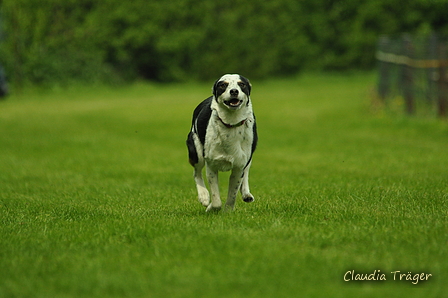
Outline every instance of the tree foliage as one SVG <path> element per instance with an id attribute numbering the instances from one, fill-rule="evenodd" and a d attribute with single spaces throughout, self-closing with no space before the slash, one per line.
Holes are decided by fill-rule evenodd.
<path id="1" fill-rule="evenodd" d="M 375 45 L 379 34 L 396 34 L 404 32 L 425 34 L 434 30 L 448 34 L 448 26 L 445 17 L 448 12 L 448 6 L 445 1 L 413 0 L 372 0 L 361 1 L 311 0 L 306 1 L 288 0 L 263 1 L 229 0 L 135 0 L 131 1 L 107 0 L 4 0 L 0 5 L 0 19 L 3 29 L 0 33 L 0 60 L 15 83 L 28 82 L 43 84 L 59 83 L 74 80 L 93 82 L 141 78 L 163 81 L 171 81 L 193 79 L 211 79 L 227 72 L 240 72 L 252 78 L 262 78 L 271 75 L 287 75 L 305 69 L 326 69 L 371 68 L 374 64 Z"/>

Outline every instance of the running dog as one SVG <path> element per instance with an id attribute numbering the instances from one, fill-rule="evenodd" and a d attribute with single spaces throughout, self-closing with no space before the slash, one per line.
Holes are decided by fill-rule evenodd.
<path id="1" fill-rule="evenodd" d="M 213 95 L 201 102 L 194 110 L 191 130 L 186 141 L 189 154 L 189 162 L 194 168 L 194 177 L 198 193 L 198 199 L 206 208 L 207 212 L 221 209 L 222 203 L 220 198 L 218 180 L 218 172 L 231 171 L 226 205 L 226 209 L 233 210 L 237 194 L 240 190 L 244 202 L 254 202 L 254 197 L 250 192 L 248 179 L 253 154 L 256 148 L 258 139 L 255 116 L 253 112 L 250 95 L 252 86 L 247 78 L 237 74 L 226 74 L 215 82 L 212 89 Z M 205 165 L 206 175 L 211 193 L 210 197 L 202 176 L 202 170 Z"/>

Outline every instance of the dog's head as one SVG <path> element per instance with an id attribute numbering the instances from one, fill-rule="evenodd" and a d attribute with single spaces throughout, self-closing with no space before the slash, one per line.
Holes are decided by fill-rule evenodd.
<path id="1" fill-rule="evenodd" d="M 223 105 L 232 110 L 236 110 L 240 108 L 245 105 L 249 105 L 251 88 L 251 85 L 248 79 L 240 75 L 236 74 L 226 74 L 216 81 L 213 87 L 213 94 L 215 99 L 218 103 Z"/>

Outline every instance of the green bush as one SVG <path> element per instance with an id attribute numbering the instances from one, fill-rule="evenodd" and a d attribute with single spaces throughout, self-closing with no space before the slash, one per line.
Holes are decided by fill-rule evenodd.
<path id="1" fill-rule="evenodd" d="M 68 83 L 74 80 L 91 82 L 141 78 L 162 81 L 172 81 L 205 79 L 209 80 L 227 72 L 240 72 L 252 78 L 262 78 L 272 75 L 285 75 L 295 73 L 303 69 L 336 70 L 353 68 L 366 69 L 373 67 L 376 39 L 381 34 L 395 34 L 404 31 L 411 33 L 423 33 L 435 30 L 448 34 L 448 28 L 444 19 L 448 6 L 440 1 L 415 1 L 389 0 L 349 1 L 312 0 L 307 1 L 285 0 L 251 2 L 243 0 L 218 1 L 214 0 L 151 0 L 120 1 L 116 0 L 4 0 L 0 5 L 3 27 L 3 39 L 0 45 L 0 61 L 15 84 L 31 83 L 40 84 Z"/>
<path id="2" fill-rule="evenodd" d="M 41 84 L 66 83 L 74 79 L 91 82 L 96 81 L 104 81 L 109 75 L 110 68 L 104 63 L 103 50 L 97 43 L 94 29 L 95 24 L 88 21 L 89 1 L 62 1 L 48 0 L 44 1 L 28 0 L 15 0 L 13 1 L 4 1 L 2 5 L 2 14 L 4 19 L 5 37 L 0 47 L 2 60 L 10 75 L 15 82 L 20 84 L 26 82 Z"/>

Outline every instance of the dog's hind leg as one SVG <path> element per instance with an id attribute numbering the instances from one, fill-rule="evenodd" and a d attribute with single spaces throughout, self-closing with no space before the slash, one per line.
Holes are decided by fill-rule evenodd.
<path id="1" fill-rule="evenodd" d="M 226 203 L 226 209 L 229 210 L 233 210 L 234 207 L 237 194 L 241 186 L 242 180 L 243 170 L 239 169 L 233 169 L 229 179 L 229 184 L 228 195 Z"/>
<path id="2" fill-rule="evenodd" d="M 217 211 L 221 209 L 222 203 L 220 198 L 219 187 L 218 171 L 213 171 L 215 170 L 210 169 L 210 167 L 206 165 L 206 170 L 207 178 L 208 180 L 211 193 L 211 202 L 207 207 L 206 212 L 213 211 Z"/>
<path id="3" fill-rule="evenodd" d="M 254 201 L 254 196 L 250 193 L 249 182 L 249 170 L 251 165 L 251 161 L 244 170 L 242 182 L 240 190 L 241 192 L 242 198 L 244 202 L 249 203 Z"/>

